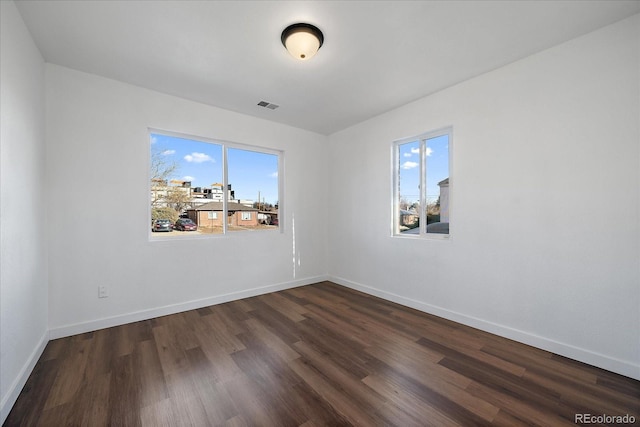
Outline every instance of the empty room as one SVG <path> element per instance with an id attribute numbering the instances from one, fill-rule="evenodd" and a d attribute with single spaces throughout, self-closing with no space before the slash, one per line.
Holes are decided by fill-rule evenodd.
<path id="1" fill-rule="evenodd" d="M 4 0 L 0 2 L 0 421 L 7 426 L 312 426 L 632 425 L 640 423 L 640 1 L 48 1 Z"/>

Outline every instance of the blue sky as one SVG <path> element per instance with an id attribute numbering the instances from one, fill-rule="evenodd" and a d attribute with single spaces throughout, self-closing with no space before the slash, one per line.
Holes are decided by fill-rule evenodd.
<path id="1" fill-rule="evenodd" d="M 439 195 L 439 190 L 438 183 L 449 176 L 449 146 L 448 135 L 443 135 L 427 140 L 426 152 L 427 156 L 427 196 L 428 200 L 436 199 Z M 419 149 L 420 141 L 416 141 L 403 144 L 399 146 L 400 178 L 400 195 L 410 202 L 419 201 L 420 159 Z"/>
<path id="2" fill-rule="evenodd" d="M 151 133 L 151 149 L 158 152 L 169 162 L 175 162 L 179 165 L 176 173 L 169 179 L 178 179 L 192 182 L 192 187 L 209 187 L 214 183 L 223 183 L 222 166 L 222 145 Z M 228 148 L 228 181 L 235 193 L 235 199 L 246 199 L 257 201 L 259 191 L 261 200 L 267 203 L 275 204 L 278 200 L 278 156 L 271 154 L 261 153 L 234 148 Z"/>

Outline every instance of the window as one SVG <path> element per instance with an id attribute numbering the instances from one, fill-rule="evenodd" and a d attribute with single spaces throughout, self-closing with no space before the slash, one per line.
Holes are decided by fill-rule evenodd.
<path id="1" fill-rule="evenodd" d="M 394 160 L 393 183 L 394 192 L 393 203 L 393 234 L 397 236 L 418 236 L 440 238 L 448 238 L 450 234 L 450 154 L 452 139 L 452 128 L 448 128 L 437 131 L 431 132 L 411 138 L 393 142 L 393 156 Z"/>
<path id="2" fill-rule="evenodd" d="M 150 135 L 150 224 L 159 219 L 168 220 L 175 224 L 179 219 L 190 219 L 196 227 L 184 227 L 162 228 L 162 236 L 199 235 L 225 234 L 231 231 L 252 231 L 280 229 L 278 218 L 280 214 L 282 152 L 232 143 L 216 141 L 151 130 Z M 152 239 L 161 236 L 159 227 L 152 227 Z"/>

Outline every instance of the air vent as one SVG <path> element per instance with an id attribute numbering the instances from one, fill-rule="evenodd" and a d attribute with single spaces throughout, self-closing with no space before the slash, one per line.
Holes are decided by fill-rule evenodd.
<path id="1" fill-rule="evenodd" d="M 274 110 L 278 108 L 280 106 L 278 105 L 264 101 L 260 101 L 257 105 L 268 109 Z"/>

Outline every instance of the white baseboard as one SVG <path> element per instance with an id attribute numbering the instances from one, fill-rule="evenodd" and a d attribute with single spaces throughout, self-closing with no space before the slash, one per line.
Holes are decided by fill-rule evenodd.
<path id="1" fill-rule="evenodd" d="M 519 330 L 449 310 L 416 300 L 354 282 L 343 278 L 331 276 L 327 279 L 341 285 L 409 307 L 450 320 L 538 348 L 572 359 L 635 379 L 640 380 L 640 365 L 627 361 L 621 360 L 605 355 Z"/>
<path id="2" fill-rule="evenodd" d="M 195 300 L 129 313 L 111 317 L 57 327 L 49 330 L 49 335 L 50 339 L 55 339 L 131 323 L 200 308 L 264 294 L 297 287 L 328 280 L 328 276 L 316 276 L 307 278 L 239 291 L 207 298 Z"/>
<path id="3" fill-rule="evenodd" d="M 49 335 L 47 330 L 40 339 L 37 345 L 23 366 L 18 376 L 10 386 L 5 396 L 3 396 L 0 405 L 0 425 L 2 425 L 8 416 L 19 395 L 26 383 L 37 362 L 42 354 L 49 340 Z"/>

